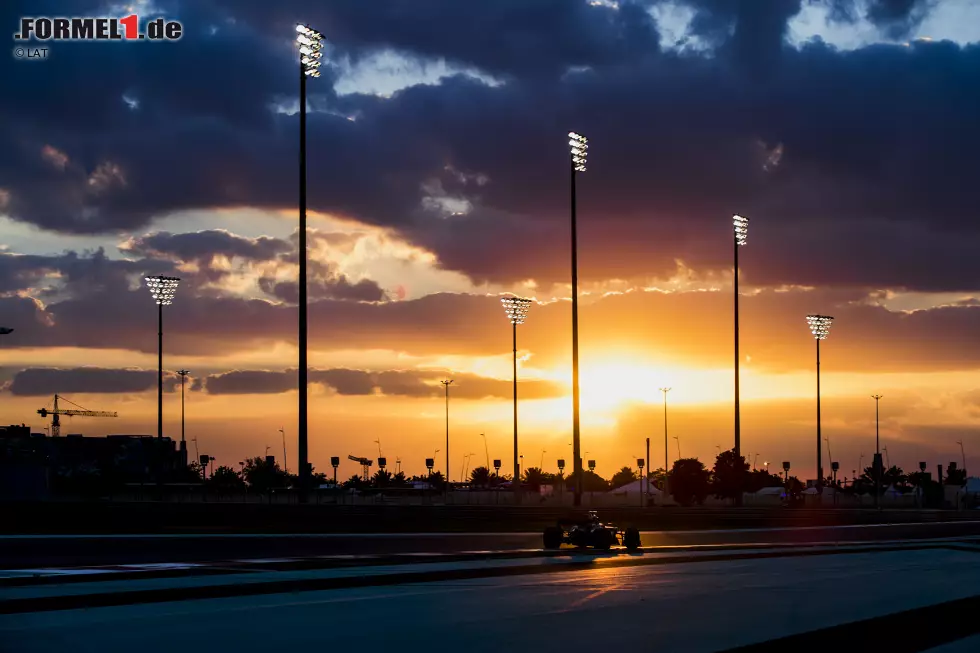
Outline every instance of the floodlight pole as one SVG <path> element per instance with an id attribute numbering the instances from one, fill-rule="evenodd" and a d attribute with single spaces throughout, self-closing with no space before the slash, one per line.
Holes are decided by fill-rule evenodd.
<path id="1" fill-rule="evenodd" d="M 577 232 L 577 221 L 576 164 L 573 158 L 570 162 L 570 216 L 571 238 L 571 289 L 572 311 L 572 363 L 573 439 L 573 472 L 575 479 L 573 497 L 573 505 L 577 507 L 581 505 L 583 481 L 583 476 L 581 460 L 580 423 L 579 345 L 578 312 Z"/>
<path id="2" fill-rule="evenodd" d="M 875 508 L 880 508 L 880 477 L 881 473 L 880 456 L 879 418 L 879 402 L 883 395 L 876 394 L 871 397 L 875 400 L 876 426 L 876 453 L 874 465 L 875 483 Z"/>
<path id="3" fill-rule="evenodd" d="M 308 471 L 308 351 L 307 274 L 307 195 L 306 112 L 307 94 L 306 69 L 300 56 L 299 70 L 300 84 L 299 118 L 299 282 L 298 302 L 299 314 L 298 348 L 299 352 L 298 373 L 298 456 L 299 462 L 298 479 L 299 483 L 298 496 L 299 503 L 306 503 L 309 477 Z"/>
<path id="4" fill-rule="evenodd" d="M 163 432 L 163 304 L 158 304 L 158 386 L 157 435 L 158 444 L 162 442 Z M 158 476 L 158 482 L 163 481 Z M 158 446 L 158 456 L 160 451 Z"/>
<path id="5" fill-rule="evenodd" d="M 448 378 L 440 382 L 445 388 L 445 418 L 446 440 L 446 468 L 445 491 L 445 499 L 448 504 L 450 481 L 450 464 L 449 431 L 449 387 L 454 381 Z"/>
<path id="6" fill-rule="evenodd" d="M 512 482 L 515 501 L 515 505 L 519 505 L 522 501 L 518 441 L 518 396 L 517 373 L 517 322 L 512 320 L 513 348 L 513 444 L 514 466 L 514 477 Z"/>
<path id="7" fill-rule="evenodd" d="M 746 244 L 748 219 L 740 215 L 734 215 L 733 220 L 733 228 L 734 263 L 733 276 L 734 314 L 734 446 L 735 461 L 739 462 L 736 470 L 739 490 L 735 499 L 735 506 L 742 506 L 742 468 L 740 464 L 741 456 L 740 407 L 740 374 L 739 299 L 739 249 Z"/>
<path id="8" fill-rule="evenodd" d="M 820 338 L 816 339 L 816 365 L 817 397 L 817 488 L 818 492 L 822 492 L 823 481 L 822 470 L 822 454 L 821 447 L 822 443 L 821 430 L 821 403 L 820 380 Z"/>
<path id="9" fill-rule="evenodd" d="M 664 496 L 666 501 L 666 497 L 669 496 L 669 474 L 670 470 L 669 457 L 669 446 L 667 423 L 667 393 L 672 389 L 669 387 L 660 388 L 660 390 L 663 394 L 664 400 L 664 440 L 665 462 Z"/>
<path id="10" fill-rule="evenodd" d="M 739 488 L 735 502 L 736 507 L 741 505 L 741 467 L 739 460 L 741 448 L 740 429 L 740 373 L 739 336 L 739 251 L 740 245 L 737 237 L 733 238 L 734 246 L 734 271 L 733 275 L 734 293 L 734 452 L 737 469 Z"/>

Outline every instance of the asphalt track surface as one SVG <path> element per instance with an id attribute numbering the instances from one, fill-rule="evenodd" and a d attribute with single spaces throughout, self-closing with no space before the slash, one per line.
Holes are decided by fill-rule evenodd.
<path id="1" fill-rule="evenodd" d="M 369 555 L 403 553 L 454 553 L 472 551 L 498 551 L 538 549 L 543 545 L 540 532 L 522 533 L 466 533 L 316 534 L 302 533 L 201 535 L 196 534 L 140 535 L 125 534 L 75 535 L 0 535 L 0 569 L 213 561 L 252 558 L 291 558 L 338 555 Z M 742 545 L 870 542 L 980 536 L 980 521 L 960 521 L 926 523 L 682 531 L 643 531 L 641 538 L 644 547 L 660 547 L 702 545 Z"/>
<path id="2" fill-rule="evenodd" d="M 243 653 L 303 647 L 367 650 L 428 650 L 436 644 L 464 648 L 470 653 L 495 652 L 505 648 L 534 651 L 576 651 L 615 650 L 705 653 L 724 651 L 831 650 L 874 642 L 875 647 L 895 653 L 957 653 L 971 649 L 980 626 L 974 615 L 980 604 L 980 549 L 911 548 L 906 550 L 854 551 L 816 555 L 648 564 L 620 559 L 567 570 L 460 576 L 456 578 L 329 590 L 231 594 L 216 597 L 0 614 L 0 641 L 5 652 L 24 653 L 60 650 L 150 653 L 179 650 L 196 641 Z M 82 590 L 53 587 L 3 589 L 9 596 Z M 199 583 L 204 581 L 153 581 L 153 583 Z"/>

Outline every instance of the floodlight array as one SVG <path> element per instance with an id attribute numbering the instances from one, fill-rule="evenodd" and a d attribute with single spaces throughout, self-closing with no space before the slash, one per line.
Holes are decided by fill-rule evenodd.
<path id="1" fill-rule="evenodd" d="M 574 132 L 569 132 L 569 144 L 572 160 L 573 167 L 576 172 L 585 172 L 587 161 L 588 139 Z"/>
<path id="2" fill-rule="evenodd" d="M 818 315 L 808 315 L 806 318 L 808 325 L 814 337 L 818 340 L 822 340 L 827 338 L 832 322 L 834 318 L 830 316 Z"/>
<path id="3" fill-rule="evenodd" d="M 531 299 L 513 296 L 500 299 L 503 306 L 507 317 L 513 325 L 518 325 L 523 324 L 527 316 L 530 304 L 533 303 Z"/>
<path id="4" fill-rule="evenodd" d="M 157 305 L 168 305 L 172 304 L 180 279 L 175 277 L 161 276 L 146 276 L 145 281 L 146 285 Z"/>
<path id="5" fill-rule="evenodd" d="M 739 215 L 734 215 L 733 218 L 735 243 L 739 246 L 743 246 L 746 245 L 749 219 Z"/>
<path id="6" fill-rule="evenodd" d="M 321 64 L 323 35 L 320 33 L 304 25 L 296 25 L 297 34 L 296 41 L 299 47 L 300 57 L 301 64 L 305 75 L 316 78 L 320 76 L 319 68 Z"/>

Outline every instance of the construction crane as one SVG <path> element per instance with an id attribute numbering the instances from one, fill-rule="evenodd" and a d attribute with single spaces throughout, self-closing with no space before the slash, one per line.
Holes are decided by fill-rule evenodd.
<path id="1" fill-rule="evenodd" d="M 75 416 L 94 417 L 118 417 L 118 413 L 113 411 L 90 411 L 61 396 L 56 394 L 53 401 L 53 408 L 50 410 L 46 408 L 39 409 L 37 412 L 42 418 L 52 415 L 51 432 L 51 437 L 60 437 L 60 416 L 64 415 L 71 417 Z M 63 410 L 59 408 L 59 399 L 76 407 L 75 409 L 71 409 Z"/>
<path id="2" fill-rule="evenodd" d="M 362 457 L 357 457 L 349 454 L 348 459 L 355 462 L 358 462 L 362 467 L 364 479 L 366 481 L 370 480 L 370 468 L 373 464 L 373 460 Z"/>

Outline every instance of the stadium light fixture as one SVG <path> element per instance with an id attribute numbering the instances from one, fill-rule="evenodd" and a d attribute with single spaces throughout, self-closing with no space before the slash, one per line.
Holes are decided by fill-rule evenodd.
<path id="1" fill-rule="evenodd" d="M 573 463 L 574 487 L 573 506 L 581 506 L 583 482 L 580 434 L 580 395 L 579 372 L 578 313 L 577 229 L 577 202 L 576 179 L 578 174 L 587 171 L 588 147 L 588 139 L 575 132 L 568 132 L 568 145 L 570 149 L 570 188 L 571 263 L 572 327 L 572 378 L 573 422 Z"/>
<path id="2" fill-rule="evenodd" d="M 154 275 L 145 277 L 144 281 L 154 301 L 158 307 L 158 374 L 157 439 L 158 443 L 162 443 L 163 433 L 163 307 L 172 305 L 180 279 L 176 277 Z M 158 446 L 157 451 L 158 460 L 157 467 L 157 479 L 158 485 L 162 485 L 162 458 L 159 457 L 162 451 L 162 446 Z"/>
<path id="3" fill-rule="evenodd" d="M 834 318 L 830 316 L 815 314 L 806 316 L 807 325 L 816 341 L 817 401 L 817 486 L 818 492 L 822 492 L 823 482 L 822 457 L 821 415 L 820 392 L 820 342 L 828 337 L 831 325 Z"/>
<path id="4" fill-rule="evenodd" d="M 527 298 L 512 296 L 502 298 L 501 303 L 512 326 L 513 350 L 513 440 L 514 462 L 514 482 L 512 483 L 515 496 L 515 504 L 520 503 L 521 497 L 520 468 L 518 442 L 518 397 L 517 374 L 517 326 L 525 323 L 532 300 Z"/>
<path id="5" fill-rule="evenodd" d="M 319 70 L 323 53 L 323 34 L 305 25 L 299 23 L 296 27 L 296 43 L 298 47 L 300 80 L 299 117 L 299 208 L 298 251 L 299 265 L 298 284 L 299 288 L 298 301 L 298 401 L 297 456 L 299 460 L 298 479 L 298 501 L 306 504 L 311 478 L 311 468 L 308 457 L 308 287 L 307 202 L 307 142 L 306 133 L 307 111 L 307 77 L 317 78 L 321 75 Z"/>
<path id="6" fill-rule="evenodd" d="M 748 223 L 749 219 L 737 214 L 733 216 L 734 238 L 733 288 L 734 300 L 734 416 L 735 420 L 734 429 L 734 453 L 737 461 L 741 455 L 740 410 L 740 341 L 739 328 L 740 324 L 739 311 L 739 248 L 747 244 Z M 741 505 L 742 497 L 741 492 L 737 492 L 736 505 Z"/>

